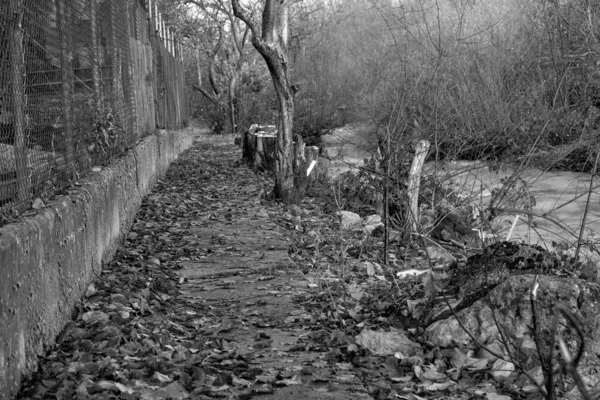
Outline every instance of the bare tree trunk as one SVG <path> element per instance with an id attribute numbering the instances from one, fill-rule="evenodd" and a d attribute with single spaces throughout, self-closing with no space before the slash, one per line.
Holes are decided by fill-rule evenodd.
<path id="1" fill-rule="evenodd" d="M 229 107 L 228 107 L 231 130 L 226 133 L 237 133 L 236 124 L 236 119 L 235 110 L 236 112 L 235 104 L 235 100 L 236 94 L 235 94 L 238 78 L 237 79 L 237 71 L 233 73 L 236 74 L 236 76 L 232 77 L 229 83 L 228 94 Z"/>
<path id="2" fill-rule="evenodd" d="M 293 142 L 292 138 L 294 107 L 293 95 L 287 83 L 287 77 L 281 76 L 282 69 L 275 67 L 273 69 L 269 66 L 275 87 L 279 102 L 280 111 L 278 125 L 277 155 L 276 170 L 276 181 L 274 191 L 275 196 L 283 200 L 287 205 L 297 201 L 297 195 L 294 184 L 294 176 L 295 170 L 293 160 Z M 277 69 L 275 73 L 272 71 Z"/>
<path id="3" fill-rule="evenodd" d="M 279 107 L 279 115 L 277 137 L 277 148 L 276 177 L 274 192 L 275 196 L 287 204 L 297 202 L 299 198 L 294 182 L 294 177 L 297 172 L 293 160 L 293 143 L 292 138 L 294 107 L 294 91 L 289 81 L 288 72 L 287 46 L 288 32 L 288 7 L 296 0 L 266 0 L 262 13 L 261 30 L 248 12 L 241 7 L 239 0 L 232 0 L 233 11 L 235 16 L 243 21 L 250 29 L 252 33 L 252 43 L 255 48 L 262 56 L 268 67 L 278 99 Z"/>

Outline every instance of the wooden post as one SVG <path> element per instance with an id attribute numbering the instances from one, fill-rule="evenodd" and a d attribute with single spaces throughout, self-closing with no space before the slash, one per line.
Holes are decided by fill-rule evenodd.
<path id="1" fill-rule="evenodd" d="M 257 168 L 261 167 L 261 166 L 263 162 L 263 154 L 264 152 L 262 136 L 259 136 L 259 134 L 255 134 L 257 135 L 254 135 L 254 146 L 253 146 L 255 150 L 254 153 L 254 167 Z"/>
<path id="2" fill-rule="evenodd" d="M 255 125 L 252 125 L 248 130 L 244 132 L 244 134 L 242 138 L 242 159 L 245 160 L 249 161 L 253 160 L 253 154 L 252 145 L 253 135 L 252 135 Z"/>
<path id="3" fill-rule="evenodd" d="M 307 146 L 306 149 L 306 154 L 305 156 L 307 164 L 307 176 L 310 181 L 315 181 L 318 175 L 319 148 L 316 146 Z"/>
<path id="4" fill-rule="evenodd" d="M 428 152 L 431 144 L 426 140 L 422 140 L 417 143 L 415 155 L 410 170 L 408 184 L 408 193 L 410 205 L 410 219 L 413 232 L 417 232 L 418 224 L 419 220 L 418 199 L 420 184 L 421 172 Z"/>
<path id="5" fill-rule="evenodd" d="M 23 46 L 23 41 L 24 35 L 22 26 L 23 16 L 23 0 L 10 0 L 10 15 L 9 13 L 11 78 L 12 110 L 13 114 L 14 146 L 15 157 L 17 201 L 22 208 L 30 207 L 28 203 L 31 199 L 31 181 L 26 132 L 25 115 L 25 101 L 24 82 L 25 64 Z"/>

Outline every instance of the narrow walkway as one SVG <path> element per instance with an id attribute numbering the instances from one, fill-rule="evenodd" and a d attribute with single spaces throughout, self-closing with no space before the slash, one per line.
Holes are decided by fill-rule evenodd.
<path id="1" fill-rule="evenodd" d="M 285 230 L 271 221 L 282 209 L 262 199 L 272 185 L 240 162 L 240 149 L 232 144 L 234 138 L 223 138 L 222 143 L 197 143 L 174 162 L 163 179 L 145 199 L 132 228 L 114 260 L 90 287 L 75 319 L 58 338 L 57 345 L 42 361 L 41 374 L 25 385 L 20 398 L 112 398 L 116 395 L 126 399 L 201 399 L 215 398 L 248 399 L 370 399 L 361 383 L 354 375 L 345 378 L 332 356 L 311 347 L 309 338 L 322 332 L 309 331 L 311 318 L 293 299 L 310 288 L 298 267 L 289 260 Z"/>

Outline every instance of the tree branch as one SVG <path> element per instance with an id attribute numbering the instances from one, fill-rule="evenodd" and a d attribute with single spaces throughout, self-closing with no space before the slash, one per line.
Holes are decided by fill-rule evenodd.
<path id="1" fill-rule="evenodd" d="M 223 44 L 224 40 L 224 36 L 222 27 L 219 27 L 219 39 L 217 44 L 212 52 L 212 56 L 211 60 L 209 64 L 209 80 L 215 94 L 218 96 L 221 94 L 215 78 L 216 74 L 215 69 L 215 65 L 217 56 Z"/>
<path id="2" fill-rule="evenodd" d="M 197 85 L 193 85 L 193 88 L 198 91 L 208 99 L 216 105 L 220 105 L 220 102 L 216 97 L 212 96 L 201 87 Z"/>
<path id="3" fill-rule="evenodd" d="M 239 0 L 231 0 L 234 15 L 245 23 L 247 27 L 249 27 L 252 34 L 252 41 L 254 46 L 257 50 L 262 51 L 266 50 L 266 47 L 259 30 L 257 25 L 247 11 L 241 7 Z"/>

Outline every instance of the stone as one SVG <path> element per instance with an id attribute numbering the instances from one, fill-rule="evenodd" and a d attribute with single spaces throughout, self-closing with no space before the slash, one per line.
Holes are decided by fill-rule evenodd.
<path id="1" fill-rule="evenodd" d="M 348 211 L 341 211 L 337 214 L 341 216 L 341 229 L 346 230 L 358 230 L 362 229 L 362 218 L 358 214 Z"/>
<path id="2" fill-rule="evenodd" d="M 374 214 L 365 218 L 363 222 L 363 230 L 365 233 L 370 235 L 376 228 L 385 226 L 383 224 L 380 216 L 376 214 Z"/>
<path id="3" fill-rule="evenodd" d="M 591 282 L 597 283 L 598 281 L 599 275 L 599 271 L 598 266 L 595 262 L 591 261 L 589 261 L 584 264 L 583 265 L 581 269 L 581 278 Z"/>
<path id="4" fill-rule="evenodd" d="M 443 263 L 451 263 L 457 260 L 454 256 L 444 249 L 437 246 L 428 246 L 426 249 L 429 258 L 433 261 L 439 261 Z"/>
<path id="5" fill-rule="evenodd" d="M 506 361 L 499 359 L 492 364 L 491 370 L 491 374 L 497 379 L 504 379 L 509 378 L 511 374 L 515 371 L 515 365 L 511 362 Z"/>
<path id="6" fill-rule="evenodd" d="M 389 356 L 399 352 L 404 356 L 408 357 L 423 353 L 420 345 L 412 341 L 403 333 L 397 330 L 393 330 L 389 332 L 379 331 L 375 331 L 366 329 L 356 336 L 356 343 L 371 351 L 374 355 Z"/>
<path id="7" fill-rule="evenodd" d="M 539 366 L 536 344 L 532 332 L 532 314 L 529 294 L 535 275 L 526 274 L 510 276 L 489 292 L 489 296 L 476 301 L 471 306 L 455 313 L 463 326 L 482 344 L 504 347 L 495 319 L 500 325 L 508 343 L 517 344 L 518 348 L 512 348 L 511 353 L 520 355 L 522 367 L 529 369 Z M 579 279 L 553 276 L 538 275 L 539 286 L 537 293 L 538 322 L 542 331 L 550 332 L 552 328 L 555 306 L 559 304 L 572 315 L 581 327 L 585 337 L 585 352 L 577 369 L 589 388 L 600 383 L 600 375 L 596 372 L 600 367 L 600 361 L 596 355 L 600 353 L 600 285 Z M 464 346 L 473 346 L 473 340 L 458 323 L 456 317 L 452 316 L 435 322 L 425 329 L 425 338 L 435 346 L 443 347 Z M 575 331 L 568 323 L 560 323 L 558 333 L 566 343 L 580 343 Z M 549 344 L 546 335 L 542 339 L 542 344 L 546 349 Z"/>

